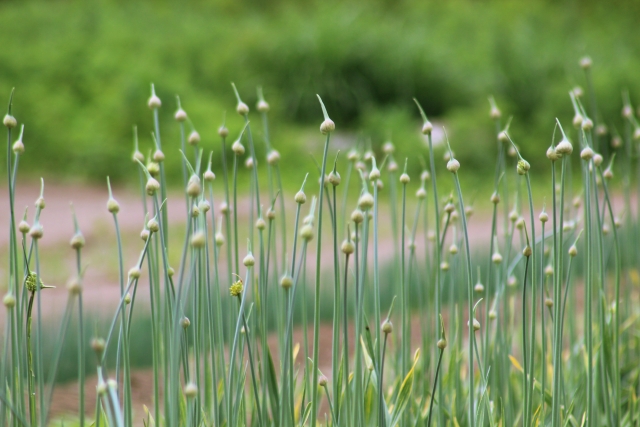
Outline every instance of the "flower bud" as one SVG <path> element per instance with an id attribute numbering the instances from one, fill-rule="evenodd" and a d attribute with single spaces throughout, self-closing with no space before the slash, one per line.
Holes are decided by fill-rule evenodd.
<path id="1" fill-rule="evenodd" d="M 36 223 L 30 228 L 29 233 L 30 237 L 37 240 L 38 239 L 42 238 L 43 234 L 43 228 L 41 224 L 40 223 Z"/>
<path id="2" fill-rule="evenodd" d="M 279 162 L 280 158 L 280 154 L 277 150 L 273 149 L 268 153 L 267 157 L 267 161 L 269 165 L 275 165 Z"/>
<path id="3" fill-rule="evenodd" d="M 571 257 L 573 257 L 577 256 L 578 250 L 577 252 L 577 247 L 574 245 L 573 245 L 569 248 L 568 252 Z"/>
<path id="4" fill-rule="evenodd" d="M 157 176 L 159 173 L 160 167 L 159 169 L 159 164 L 155 162 L 151 162 L 147 165 L 147 169 L 150 175 L 153 176 Z"/>
<path id="5" fill-rule="evenodd" d="M 449 171 L 455 174 L 459 170 L 460 166 L 460 163 L 455 159 L 453 158 L 448 161 L 447 166 L 448 171 Z"/>
<path id="6" fill-rule="evenodd" d="M 433 126 L 430 121 L 427 120 L 423 125 L 421 131 L 423 135 L 431 135 L 433 128 Z"/>
<path id="7" fill-rule="evenodd" d="M 540 222 L 545 223 L 547 222 L 549 218 L 547 213 L 543 211 L 543 212 L 540 213 L 539 218 Z"/>
<path id="8" fill-rule="evenodd" d="M 9 129 L 13 128 L 17 126 L 17 121 L 14 116 L 7 114 L 4 117 L 3 122 L 4 126 L 8 128 Z"/>
<path id="9" fill-rule="evenodd" d="M 392 333 L 393 329 L 393 326 L 391 322 L 391 321 L 386 320 L 388 321 L 383 322 L 381 329 L 383 333 L 388 334 Z"/>
<path id="10" fill-rule="evenodd" d="M 425 189 L 422 187 L 420 187 L 416 192 L 416 197 L 421 200 L 426 198 L 427 197 L 427 193 Z"/>
<path id="11" fill-rule="evenodd" d="M 217 232 L 215 235 L 215 242 L 218 247 L 222 246 L 224 243 L 224 237 L 222 233 L 221 232 Z"/>
<path id="12" fill-rule="evenodd" d="M 146 187 L 146 191 L 148 195 L 152 196 L 160 189 L 160 185 L 158 181 L 154 178 L 152 177 L 147 180 Z"/>
<path id="13" fill-rule="evenodd" d="M 440 269 L 445 272 L 449 271 L 450 267 L 449 263 L 445 261 L 442 261 L 440 265 Z"/>
<path id="14" fill-rule="evenodd" d="M 389 141 L 384 143 L 382 149 L 385 154 L 392 154 L 395 150 L 395 148 L 392 142 Z"/>
<path id="15" fill-rule="evenodd" d="M 494 192 L 491 197 L 490 199 L 491 203 L 496 204 L 498 204 L 500 200 L 500 197 L 498 193 L 496 192 Z"/>
<path id="16" fill-rule="evenodd" d="M 174 119 L 179 122 L 184 122 L 187 118 L 187 113 L 181 108 L 180 108 L 175 112 L 174 117 Z"/>
<path id="17" fill-rule="evenodd" d="M 495 106 L 493 106 L 490 111 L 490 118 L 496 120 L 500 118 L 501 116 L 501 111 Z"/>
<path id="18" fill-rule="evenodd" d="M 239 156 L 244 154 L 245 153 L 245 149 L 240 140 L 236 140 L 232 145 L 232 147 L 231 148 L 235 155 Z"/>
<path id="19" fill-rule="evenodd" d="M 292 277 L 288 274 L 284 274 L 280 281 L 280 286 L 284 289 L 290 289 L 293 284 L 293 282 Z"/>
<path id="20" fill-rule="evenodd" d="M 594 155 L 594 154 L 593 150 L 589 147 L 585 147 L 581 152 L 580 155 L 583 160 L 588 161 L 592 159 Z"/>
<path id="21" fill-rule="evenodd" d="M 192 246 L 199 249 L 204 247 L 206 243 L 206 240 L 204 232 L 200 231 L 198 231 L 192 235 L 191 240 L 191 246 Z"/>
<path id="22" fill-rule="evenodd" d="M 303 240 L 308 241 L 312 240 L 314 237 L 314 231 L 312 225 L 308 224 L 303 226 L 300 232 L 300 236 Z"/>
<path id="23" fill-rule="evenodd" d="M 100 357 L 104 351 L 106 344 L 104 339 L 102 338 L 97 337 L 92 339 L 90 344 L 93 351 Z"/>
<path id="24" fill-rule="evenodd" d="M 152 158 L 154 162 L 159 163 L 163 162 L 165 158 L 165 157 L 164 153 L 160 150 L 158 148 L 153 154 Z"/>
<path id="25" fill-rule="evenodd" d="M 258 230 L 264 230 L 266 227 L 266 223 L 264 219 L 262 218 L 258 218 L 255 225 Z"/>
<path id="26" fill-rule="evenodd" d="M 522 159 L 518 161 L 517 166 L 517 173 L 520 175 L 525 175 L 528 171 L 530 169 L 530 165 L 526 160 Z"/>
<path id="27" fill-rule="evenodd" d="M 482 294 L 484 291 L 484 287 L 481 283 L 477 283 L 474 287 L 474 291 L 479 294 Z"/>
<path id="28" fill-rule="evenodd" d="M 78 231 L 78 232 L 74 234 L 70 241 L 70 245 L 73 249 L 77 250 L 82 248 L 85 244 L 85 240 L 84 237 L 81 232 Z"/>
<path id="29" fill-rule="evenodd" d="M 408 174 L 404 173 L 400 176 L 400 182 L 403 184 L 408 184 L 410 182 L 410 178 Z"/>
<path id="30" fill-rule="evenodd" d="M 269 104 L 264 100 L 259 100 L 261 101 L 258 101 L 256 108 L 258 112 L 265 113 L 269 112 L 270 108 Z"/>
<path id="31" fill-rule="evenodd" d="M 127 292 L 127 293 L 124 298 L 124 303 L 127 305 L 131 303 L 131 294 Z"/>
<path id="32" fill-rule="evenodd" d="M 359 209 L 355 209 L 352 213 L 351 215 L 351 219 L 354 223 L 358 224 L 363 222 L 364 218 L 363 212 Z"/>
<path id="33" fill-rule="evenodd" d="M 194 146 L 198 144 L 201 140 L 200 134 L 195 130 L 192 130 L 188 137 L 188 141 L 189 145 Z"/>
<path id="34" fill-rule="evenodd" d="M 551 308 L 553 307 L 553 300 L 550 298 L 545 298 L 545 299 L 544 303 L 546 307 Z"/>
<path id="35" fill-rule="evenodd" d="M 143 154 L 139 151 L 137 150 L 133 152 L 132 159 L 134 162 L 135 163 L 137 161 L 144 162 L 145 159 Z"/>
<path id="36" fill-rule="evenodd" d="M 186 193 L 191 197 L 198 197 L 201 193 L 202 189 L 200 179 L 197 175 L 193 174 L 190 178 L 186 189 Z"/>
<path id="37" fill-rule="evenodd" d="M 18 228 L 18 229 L 21 233 L 25 234 L 28 233 L 30 229 L 30 225 L 24 220 L 23 220 L 19 223 Z"/>
<path id="38" fill-rule="evenodd" d="M 504 143 L 508 143 L 509 141 L 509 137 L 507 131 L 502 131 L 500 132 L 499 132 L 497 137 L 500 142 Z"/>
<path id="39" fill-rule="evenodd" d="M 187 329 L 190 325 L 190 319 L 186 316 L 182 318 L 180 323 L 183 329 Z"/>
<path id="40" fill-rule="evenodd" d="M 594 164 L 596 167 L 601 165 L 603 161 L 603 159 L 602 155 L 598 154 L 595 154 L 593 158 Z"/>
<path id="41" fill-rule="evenodd" d="M 583 90 L 580 86 L 575 86 L 572 90 L 572 92 L 576 98 L 580 98 L 584 95 Z"/>
<path id="42" fill-rule="evenodd" d="M 215 180 L 215 174 L 210 170 L 208 170 L 204 172 L 203 177 L 204 181 L 207 182 L 211 182 Z"/>
<path id="43" fill-rule="evenodd" d="M 592 64 L 592 61 L 590 57 L 588 56 L 584 56 L 586 57 L 581 58 L 580 63 L 580 67 L 586 70 L 587 69 L 591 68 Z"/>
<path id="44" fill-rule="evenodd" d="M 297 192 L 294 199 L 297 204 L 303 204 L 307 201 L 306 194 L 301 190 Z"/>
<path id="45" fill-rule="evenodd" d="M 17 140 L 16 140 L 12 147 L 12 149 L 14 153 L 19 155 L 24 153 L 25 149 L 22 139 L 21 138 Z"/>
<path id="46" fill-rule="evenodd" d="M 558 153 L 556 148 L 552 146 L 550 146 L 547 150 L 546 154 L 547 158 L 553 162 L 561 158 L 561 154 Z"/>
<path id="47" fill-rule="evenodd" d="M 252 253 L 248 253 L 244 258 L 243 261 L 243 265 L 246 267 L 251 267 L 255 265 L 255 259 Z"/>
<path id="48" fill-rule="evenodd" d="M 150 98 L 149 97 L 148 103 L 148 107 L 151 109 L 156 109 L 160 108 L 162 104 L 160 99 L 154 92 Z"/>
<path id="49" fill-rule="evenodd" d="M 358 206 L 361 210 L 365 211 L 373 207 L 374 203 L 374 199 L 372 195 L 368 192 L 364 192 L 360 197 L 358 201 Z"/>
<path id="50" fill-rule="evenodd" d="M 451 214 L 455 209 L 455 205 L 451 202 L 449 202 L 445 205 L 444 210 L 445 212 L 449 214 Z"/>
<path id="51" fill-rule="evenodd" d="M 326 376 L 322 375 L 318 377 L 318 384 L 320 387 L 324 387 L 327 386 L 328 380 Z"/>
<path id="52" fill-rule="evenodd" d="M 128 276 L 130 280 L 133 279 L 138 279 L 141 275 L 141 270 L 137 266 L 133 266 L 128 272 Z"/>
<path id="53" fill-rule="evenodd" d="M 330 119 L 326 119 L 321 123 L 320 128 L 321 133 L 325 135 L 334 131 L 335 130 L 335 126 L 334 122 Z"/>
<path id="54" fill-rule="evenodd" d="M 341 182 L 341 178 L 340 174 L 336 171 L 337 172 L 332 171 L 329 175 L 329 183 L 334 186 L 334 187 L 339 185 Z"/>
<path id="55" fill-rule="evenodd" d="M 276 213 L 274 209 L 270 208 L 267 211 L 267 219 L 272 220 L 274 220 L 276 217 Z"/>
<path id="56" fill-rule="evenodd" d="M 443 350 L 447 347 L 447 340 L 443 338 L 442 338 L 437 341 L 437 345 L 438 349 Z"/>
<path id="57" fill-rule="evenodd" d="M 223 201 L 220 206 L 220 212 L 225 215 L 228 213 L 229 213 L 229 207 L 227 203 Z"/>
<path id="58" fill-rule="evenodd" d="M 241 101 L 237 103 L 236 110 L 239 115 L 246 116 L 249 112 L 249 107 L 243 102 Z"/>
<path id="59" fill-rule="evenodd" d="M 591 119 L 587 118 L 585 118 L 582 123 L 582 128 L 583 130 L 588 131 L 592 129 L 593 127 L 593 122 Z"/>
<path id="60" fill-rule="evenodd" d="M 223 125 L 224 126 L 220 126 L 218 130 L 218 135 L 223 138 L 225 138 L 227 137 L 229 132 L 227 128 Z"/>
<path id="61" fill-rule="evenodd" d="M 143 229 L 140 234 L 140 238 L 144 241 L 148 241 L 147 240 L 149 237 L 149 230 L 145 229 Z"/>
<path id="62" fill-rule="evenodd" d="M 499 264 L 501 263 L 503 259 L 500 253 L 496 252 L 492 255 L 492 262 L 495 264 Z"/>
<path id="63" fill-rule="evenodd" d="M 147 227 L 149 231 L 154 233 L 159 231 L 159 224 L 157 220 L 153 218 L 147 222 Z"/>
<path id="64" fill-rule="evenodd" d="M 7 293 L 4 297 L 3 299 L 3 303 L 6 308 L 9 309 L 13 308 L 16 304 L 16 300 L 15 296 L 11 293 Z"/>
<path id="65" fill-rule="evenodd" d="M 523 256 L 527 257 L 527 258 L 531 256 L 532 254 L 532 248 L 528 245 L 527 244 L 523 250 Z"/>
<path id="66" fill-rule="evenodd" d="M 473 321 L 473 330 L 475 331 L 479 331 L 481 326 L 479 321 L 478 320 L 474 318 Z"/>
<path id="67" fill-rule="evenodd" d="M 394 160 L 390 160 L 388 164 L 387 169 L 390 172 L 394 172 L 398 170 L 398 165 Z"/>
<path id="68" fill-rule="evenodd" d="M 195 383 L 191 382 L 189 382 L 184 388 L 184 393 L 186 398 L 188 399 L 192 399 L 196 397 L 198 393 L 198 389 Z"/>
<path id="69" fill-rule="evenodd" d="M 449 250 L 450 254 L 455 255 L 459 252 L 459 250 L 458 246 L 454 243 L 450 245 Z"/>
<path id="70" fill-rule="evenodd" d="M 575 128 L 580 128 L 582 124 L 583 120 L 583 116 L 581 114 L 577 113 L 576 113 L 573 118 L 572 123 Z"/>
<path id="71" fill-rule="evenodd" d="M 347 240 L 342 241 L 341 250 L 344 254 L 348 255 L 353 254 L 353 253 L 355 249 L 354 245 L 351 241 Z"/>
<path id="72" fill-rule="evenodd" d="M 489 315 L 488 315 L 490 320 L 495 320 L 497 317 L 497 312 L 493 309 L 489 311 Z"/>
<path id="73" fill-rule="evenodd" d="M 603 173 L 604 178 L 608 180 L 611 180 L 613 177 L 613 173 L 610 168 L 607 168 Z"/>
<path id="74" fill-rule="evenodd" d="M 569 155 L 572 153 L 573 149 L 572 145 L 569 141 L 568 139 L 564 138 L 560 142 L 556 147 L 556 150 L 557 154 L 562 155 Z"/>

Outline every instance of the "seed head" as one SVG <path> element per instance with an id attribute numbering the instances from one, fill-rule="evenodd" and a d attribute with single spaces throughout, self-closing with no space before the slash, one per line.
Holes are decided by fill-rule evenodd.
<path id="1" fill-rule="evenodd" d="M 201 194 L 202 190 L 200 178 L 196 175 L 194 174 L 193 176 L 192 174 L 187 185 L 186 192 L 189 196 L 194 198 L 199 196 Z"/>
<path id="2" fill-rule="evenodd" d="M 194 248 L 198 248 L 199 249 L 204 247 L 206 243 L 206 238 L 204 232 L 200 231 L 194 233 L 191 238 L 191 244 Z"/>
<path id="3" fill-rule="evenodd" d="M 192 399 L 196 397 L 198 393 L 198 389 L 195 383 L 191 382 L 189 382 L 184 388 L 184 393 L 186 398 L 188 399 Z"/>
<path id="4" fill-rule="evenodd" d="M 423 135 L 431 135 L 433 128 L 433 126 L 430 121 L 427 120 L 423 125 L 421 131 Z"/>
<path id="5" fill-rule="evenodd" d="M 3 302 L 4 306 L 8 309 L 12 309 L 16 304 L 16 300 L 15 296 L 11 293 L 6 293 L 3 299 Z"/>
<path id="6" fill-rule="evenodd" d="M 372 195 L 367 191 L 361 195 L 358 201 L 358 206 L 361 210 L 366 211 L 374 206 L 374 199 Z"/>
<path id="7" fill-rule="evenodd" d="M 14 116 L 7 114 L 4 116 L 3 123 L 6 128 L 11 129 L 17 126 L 17 121 Z"/>
<path id="8" fill-rule="evenodd" d="M 335 123 L 330 119 L 326 119 L 321 123 L 320 128 L 320 132 L 324 135 L 325 135 L 334 131 L 335 129 Z"/>
<path id="9" fill-rule="evenodd" d="M 274 220 L 276 217 L 276 212 L 274 209 L 270 208 L 268 208 L 267 213 L 267 219 L 272 220 Z"/>
<path id="10" fill-rule="evenodd" d="M 495 320 L 497 317 L 497 312 L 493 309 L 489 311 L 489 319 L 491 320 Z"/>
<path id="11" fill-rule="evenodd" d="M 519 218 L 519 216 L 516 210 L 512 210 L 509 214 L 509 220 L 512 222 L 516 222 Z"/>
<path id="12" fill-rule="evenodd" d="M 408 174 L 404 173 L 400 175 L 400 182 L 403 184 L 408 184 L 410 182 L 410 178 Z"/>
<path id="13" fill-rule="evenodd" d="M 274 165 L 278 164 L 278 163 L 280 159 L 280 154 L 277 150 L 273 149 L 268 153 L 267 158 L 267 160 L 268 164 L 273 166 Z"/>
<path id="14" fill-rule="evenodd" d="M 85 240 L 84 237 L 81 232 L 78 231 L 78 232 L 74 234 L 70 241 L 70 245 L 72 248 L 77 250 L 82 248 L 85 244 Z"/>
<path id="15" fill-rule="evenodd" d="M 588 161 L 592 159 L 594 155 L 594 154 L 593 150 L 589 147 L 585 147 L 581 152 L 580 155 L 583 160 Z"/>
<path id="16" fill-rule="evenodd" d="M 556 147 L 556 150 L 557 154 L 562 155 L 569 155 L 572 153 L 573 149 L 572 145 L 568 139 L 565 138 L 564 137 Z"/>
<path id="17" fill-rule="evenodd" d="M 292 277 L 288 274 L 284 274 L 286 275 L 283 275 L 280 281 L 280 286 L 284 289 L 290 289 L 293 284 L 293 282 Z"/>
<path id="18" fill-rule="evenodd" d="M 449 202 L 445 205 L 444 210 L 445 212 L 449 214 L 451 214 L 455 209 L 455 205 L 451 202 Z"/>
<path id="19" fill-rule="evenodd" d="M 550 264 L 545 267 L 544 274 L 547 276 L 551 276 L 554 274 L 554 270 L 552 265 Z"/>
<path id="20" fill-rule="evenodd" d="M 154 178 L 152 177 L 147 180 L 146 187 L 146 191 L 148 195 L 153 196 L 160 188 L 160 183 Z"/>
<path id="21" fill-rule="evenodd" d="M 460 167 L 460 163 L 454 158 L 453 158 L 448 161 L 447 166 L 448 171 L 455 174 L 456 173 Z"/>
<path id="22" fill-rule="evenodd" d="M 24 220 L 23 220 L 19 223 L 18 228 L 18 229 L 21 233 L 25 234 L 29 232 L 30 228 L 29 224 Z"/>
<path id="23" fill-rule="evenodd" d="M 237 103 L 236 110 L 239 115 L 245 116 L 249 113 L 249 109 L 248 105 L 241 101 Z"/>
<path id="24" fill-rule="evenodd" d="M 437 341 L 437 345 L 438 349 L 443 350 L 447 347 L 447 340 L 443 338 L 442 338 Z"/>
<path id="25" fill-rule="evenodd" d="M 198 144 L 201 140 L 200 134 L 195 130 L 192 130 L 188 137 L 188 141 L 189 145 L 194 146 Z"/>
<path id="26" fill-rule="evenodd" d="M 229 207 L 227 203 L 226 202 L 222 202 L 220 206 L 220 212 L 225 215 L 228 213 L 229 213 Z"/>
<path id="27" fill-rule="evenodd" d="M 479 321 L 478 320 L 474 318 L 473 321 L 473 330 L 475 331 L 479 331 L 481 326 Z"/>
<path id="28" fill-rule="evenodd" d="M 454 243 L 450 245 L 449 250 L 450 254 L 454 255 L 458 254 L 459 250 L 458 246 Z"/>
<path id="29" fill-rule="evenodd" d="M 524 228 L 525 223 L 523 218 L 521 217 L 520 216 L 516 222 L 516 228 L 519 230 L 525 229 Z"/>
<path id="30" fill-rule="evenodd" d="M 137 161 L 144 162 L 145 159 L 143 154 L 138 150 L 137 150 L 133 152 L 132 159 L 135 164 L 136 162 Z"/>
<path id="31" fill-rule="evenodd" d="M 500 132 L 499 132 L 497 137 L 500 142 L 507 143 L 509 142 L 509 137 L 507 132 L 506 131 L 502 131 Z"/>
<path id="32" fill-rule="evenodd" d="M 420 187 L 416 192 L 416 197 L 421 200 L 426 198 L 427 197 L 427 193 L 425 189 L 422 187 Z"/>
<path id="33" fill-rule="evenodd" d="M 252 157 L 248 157 L 245 161 L 245 167 L 248 169 L 252 169 L 254 165 L 254 162 Z"/>
<path id="34" fill-rule="evenodd" d="M 608 180 L 610 180 L 613 178 L 613 174 L 612 170 L 608 167 L 603 173 L 604 178 Z"/>
<path id="35" fill-rule="evenodd" d="M 449 263 L 445 261 L 442 261 L 440 265 L 440 269 L 445 272 L 449 271 L 450 267 Z"/>
<path id="36" fill-rule="evenodd" d="M 392 333 L 393 329 L 393 325 L 392 325 L 391 321 L 388 320 L 382 323 L 381 329 L 383 333 L 388 334 Z"/>
<path id="37" fill-rule="evenodd" d="M 363 212 L 359 209 L 355 209 L 352 213 L 351 215 L 351 219 L 354 223 L 358 224 L 363 222 L 364 218 Z"/>
<path id="38" fill-rule="evenodd" d="M 255 263 L 255 259 L 252 253 L 248 253 L 244 258 L 243 261 L 243 265 L 246 267 L 252 267 Z"/>
<path id="39" fill-rule="evenodd" d="M 245 153 L 245 149 L 239 139 L 233 143 L 231 148 L 235 155 L 240 156 L 244 154 Z"/>

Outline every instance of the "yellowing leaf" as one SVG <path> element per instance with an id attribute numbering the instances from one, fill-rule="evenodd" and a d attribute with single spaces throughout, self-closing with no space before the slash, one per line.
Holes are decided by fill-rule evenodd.
<path id="1" fill-rule="evenodd" d="M 524 372 L 522 367 L 514 356 L 510 355 L 509 356 L 509 357 L 513 366 L 518 370 L 521 372 Z"/>

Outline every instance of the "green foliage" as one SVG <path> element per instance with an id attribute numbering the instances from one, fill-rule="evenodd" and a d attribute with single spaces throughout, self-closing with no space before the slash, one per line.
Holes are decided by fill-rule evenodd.
<path id="1" fill-rule="evenodd" d="M 412 129 L 418 118 L 409 99 L 417 96 L 428 114 L 446 125 L 466 148 L 459 158 L 480 171 L 489 171 L 485 157 L 494 135 L 480 124 L 489 110 L 485 100 L 491 93 L 518 124 L 514 136 L 522 146 L 525 157 L 547 147 L 554 117 L 567 117 L 567 88 L 577 84 L 585 86 L 583 75 L 575 65 L 580 56 L 590 54 L 598 71 L 593 86 L 602 96 L 600 118 L 619 130 L 620 88 L 628 88 L 634 96 L 640 89 L 634 70 L 640 69 L 640 35 L 635 18 L 640 12 L 637 2 L 541 2 L 459 0 L 448 2 L 409 0 L 392 3 L 381 0 L 370 2 L 317 1 L 300 4 L 291 0 L 239 3 L 228 1 L 178 3 L 166 1 L 122 2 L 113 0 L 89 3 L 72 0 L 52 3 L 43 1 L 5 2 L 0 6 L 0 36 L 7 41 L 0 53 L 0 89 L 17 88 L 16 116 L 26 121 L 25 144 L 29 153 L 23 167 L 33 173 L 59 177 L 87 178 L 101 182 L 107 174 L 117 181 L 133 176 L 127 160 L 132 150 L 132 124 L 138 124 L 143 154 L 151 148 L 150 125 L 142 102 L 149 96 L 149 83 L 154 82 L 164 106 L 160 110 L 169 177 L 179 178 L 180 162 L 175 154 L 179 140 L 177 125 L 170 120 L 176 108 L 175 95 L 180 94 L 185 110 L 203 138 L 202 146 L 216 151 L 214 167 L 220 164 L 217 130 L 225 110 L 232 139 L 240 123 L 230 108 L 233 97 L 229 83 L 234 80 L 252 110 L 256 100 L 255 87 L 261 84 L 280 126 L 273 129 L 272 142 L 283 156 L 283 173 L 295 176 L 295 159 L 308 156 L 307 135 L 300 126 L 317 126 L 319 109 L 313 96 L 317 92 L 327 100 L 327 107 L 337 118 L 338 132 L 361 130 L 377 147 L 392 135 L 401 153 L 407 153 L 418 139 Z M 257 157 L 262 160 L 265 154 L 259 142 Z"/>

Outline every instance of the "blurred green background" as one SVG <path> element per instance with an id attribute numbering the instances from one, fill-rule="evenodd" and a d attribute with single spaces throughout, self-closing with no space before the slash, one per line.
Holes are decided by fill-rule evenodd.
<path id="1" fill-rule="evenodd" d="M 230 82 L 234 81 L 253 111 L 257 85 L 262 86 L 271 108 L 272 143 L 283 154 L 282 171 L 291 175 L 300 165 L 297 159 L 320 151 L 321 137 L 317 130 L 322 115 L 314 94 L 321 94 L 341 136 L 370 139 L 376 151 L 389 136 L 397 144 L 399 158 L 412 155 L 410 166 L 416 172 L 420 167 L 415 155 L 420 143 L 420 120 L 411 97 L 418 97 L 435 123 L 446 126 L 459 160 L 482 175 L 493 170 L 494 129 L 488 117 L 488 95 L 494 95 L 505 116 L 514 116 L 511 132 L 534 167 L 544 160 L 544 151 L 550 142 L 554 116 L 569 122 L 573 114 L 567 93 L 575 84 L 586 88 L 584 74 L 577 61 L 584 55 L 591 55 L 600 116 L 612 129 L 620 129 L 621 90 L 628 89 L 633 98 L 640 92 L 640 1 L 474 1 L 376 0 L 364 2 L 337 0 L 306 1 L 282 0 L 151 1 L 139 2 L 109 0 L 85 1 L 0 1 L 0 94 L 6 98 L 15 86 L 14 115 L 26 125 L 24 141 L 27 151 L 20 165 L 24 175 L 104 182 L 106 174 L 121 182 L 137 174 L 130 162 L 133 124 L 138 125 L 143 153 L 151 147 L 151 114 L 146 105 L 152 81 L 162 101 L 162 135 L 169 175 L 180 177 L 178 125 L 172 120 L 176 93 L 201 136 L 204 149 L 215 151 L 216 164 L 220 162 L 220 144 L 216 131 L 226 111 L 232 139 L 241 127 Z M 253 115 L 260 158 L 264 159 L 258 115 Z"/>

